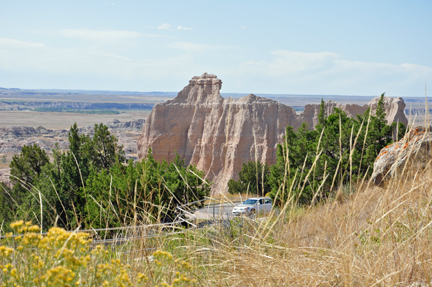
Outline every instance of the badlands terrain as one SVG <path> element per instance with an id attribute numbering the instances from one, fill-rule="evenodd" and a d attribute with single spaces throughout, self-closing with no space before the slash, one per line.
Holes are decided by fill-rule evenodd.
<path id="1" fill-rule="evenodd" d="M 272 165 L 276 163 L 276 154 L 277 144 L 282 143 L 287 126 L 291 126 L 296 130 L 305 122 L 312 129 L 318 122 L 318 115 L 320 111 L 320 104 L 306 104 L 300 113 L 292 107 L 273 100 L 250 94 L 239 99 L 223 98 L 220 93 L 223 82 L 214 75 L 205 73 L 203 75 L 193 77 L 185 88 L 179 92 L 177 97 L 164 103 L 160 103 L 155 106 L 145 122 L 142 134 L 138 142 L 138 152 L 140 160 L 146 156 L 147 152 L 151 147 L 153 156 L 158 161 L 165 160 L 170 161 L 174 159 L 177 153 L 185 160 L 186 165 L 193 164 L 200 170 L 204 171 L 207 179 L 214 181 L 214 192 L 225 192 L 230 179 L 238 180 L 238 172 L 242 169 L 242 164 L 251 161 L 258 161 Z M 339 108 L 345 111 L 348 116 L 354 117 L 365 112 L 369 107 L 373 115 L 380 97 L 375 97 L 364 105 L 339 103 L 330 100 L 325 103 L 326 113 L 331 114 L 334 108 Z M 384 103 L 387 123 L 399 122 L 409 124 L 404 112 L 406 104 L 402 98 L 384 97 Z"/>
<path id="2" fill-rule="evenodd" d="M 68 140 L 68 136 L 69 128 L 49 129 L 42 126 L 35 128 L 27 126 L 14 126 L 10 127 L 0 127 L 0 153 L 1 157 L 0 174 L 0 181 L 7 181 L 9 172 L 9 164 L 13 156 L 21 152 L 22 146 L 36 144 L 43 148 L 50 155 L 56 146 L 63 150 L 67 150 L 69 145 Z M 115 135 L 118 140 L 119 145 L 123 145 L 126 154 L 126 158 L 135 160 L 138 159 L 137 150 L 137 141 L 140 135 L 145 120 L 143 119 L 121 122 L 117 119 L 103 123 L 108 126 L 111 133 Z M 91 124 L 86 126 L 80 125 L 80 133 L 93 135 L 95 126 Z"/>
<path id="3" fill-rule="evenodd" d="M 287 124 L 291 124 L 297 129 L 304 120 L 312 126 L 316 123 L 316 117 L 321 99 L 325 99 L 329 113 L 334 106 L 344 109 L 351 116 L 364 111 L 366 106 L 373 105 L 374 97 L 370 96 L 310 95 L 283 95 L 220 93 L 222 82 L 216 76 L 204 74 L 200 77 L 194 77 L 189 85 L 179 93 L 169 92 L 123 92 L 101 91 L 51 90 L 28 90 L 0 88 L 0 181 L 7 178 L 9 164 L 13 155 L 18 154 L 22 146 L 35 143 L 50 153 L 56 142 L 61 149 L 68 149 L 67 133 L 71 125 L 76 121 L 82 133 L 90 133 L 95 123 L 105 123 L 124 146 L 128 158 L 137 159 L 140 151 L 142 156 L 151 145 L 158 160 L 166 156 L 173 157 L 176 151 L 185 157 L 187 163 L 192 163 L 205 170 L 209 178 L 224 178 L 219 183 L 224 184 L 239 171 L 243 162 L 254 158 L 272 163 L 276 160 L 273 155 L 275 144 L 280 141 Z M 425 119 L 425 102 L 423 98 L 406 98 L 402 100 L 388 97 L 388 105 L 393 106 L 388 112 L 388 120 L 392 122 L 397 120 L 422 125 Z M 156 121 L 162 111 L 171 124 L 164 127 L 172 129 L 160 131 L 168 134 L 166 142 L 150 131 L 157 125 Z M 212 141 L 201 133 L 212 130 L 218 139 L 213 142 L 221 148 L 217 152 L 208 144 Z M 204 108 L 200 113 L 201 122 L 191 118 L 193 114 L 193 106 Z M 150 121 L 142 134 L 143 125 L 152 108 L 158 104 L 150 116 Z M 186 115 L 174 106 L 189 107 Z M 244 109 L 249 105 L 260 108 L 249 112 Z M 178 133 L 185 135 L 173 141 L 172 135 Z M 272 123 L 276 123 L 276 129 L 272 131 L 267 127 Z M 226 139 L 229 135 L 234 142 L 225 145 Z M 250 121 L 244 119 L 254 114 L 254 120 Z M 217 124 L 217 117 L 222 117 L 224 121 Z M 224 123 L 231 125 L 230 129 L 225 130 Z M 198 91 L 197 87 L 204 87 L 208 90 Z M 137 143 L 140 136 L 142 137 L 138 150 Z M 252 130 L 252 126 L 260 128 Z M 219 162 L 214 160 L 219 157 Z"/>

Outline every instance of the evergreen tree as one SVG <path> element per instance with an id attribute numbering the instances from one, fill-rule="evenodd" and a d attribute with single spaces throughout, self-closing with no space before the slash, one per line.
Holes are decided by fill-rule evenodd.
<path id="1" fill-rule="evenodd" d="M 256 194 L 259 196 L 263 196 L 271 190 L 268 180 L 270 174 L 270 170 L 267 164 L 263 164 L 260 162 L 249 161 L 251 162 L 243 163 L 241 171 L 239 173 L 239 179 L 240 180 L 236 181 L 232 179 L 228 181 L 228 192 L 231 194 L 240 194 L 248 192 L 252 194 Z"/>
<path id="2" fill-rule="evenodd" d="M 306 203 L 312 191 L 309 183 L 303 188 L 303 183 L 308 171 L 313 165 L 314 159 L 313 155 L 316 151 L 316 142 L 315 140 L 318 136 L 318 130 L 310 130 L 307 124 L 303 123 L 296 133 L 292 127 L 288 126 L 286 130 L 286 134 L 282 145 L 278 145 L 277 150 L 277 160 L 276 164 L 270 167 L 269 184 L 271 188 L 271 197 L 275 198 L 277 193 L 279 200 L 283 197 L 283 201 L 292 198 L 299 202 Z"/>
<path id="3" fill-rule="evenodd" d="M 318 115 L 318 124 L 324 127 L 325 121 L 326 117 L 327 119 L 325 103 L 322 97 L 320 107 L 320 111 Z"/>
<path id="4" fill-rule="evenodd" d="M 118 163 L 113 166 L 110 171 L 92 172 L 87 181 L 87 192 L 90 211 L 87 215 L 86 222 L 93 227 L 119 226 L 132 224 L 137 221 L 148 220 L 153 221 L 162 215 L 162 220 L 175 220 L 175 207 L 190 202 L 198 201 L 209 195 L 210 189 L 210 183 L 203 180 L 204 174 L 193 166 L 186 167 L 183 160 L 177 155 L 173 162 L 168 163 L 164 161 L 160 162 L 155 161 L 150 151 L 146 158 L 137 163 L 130 161 L 127 166 Z M 112 187 L 107 190 L 107 186 Z"/>
<path id="5" fill-rule="evenodd" d="M 355 118 L 350 118 L 341 109 L 335 108 L 333 114 L 325 116 L 324 101 L 321 101 L 320 113 L 318 117 L 319 122 L 315 130 L 309 130 L 306 124 L 302 125 L 296 133 L 292 127 L 287 127 L 284 144 L 278 145 L 277 152 L 277 163 L 269 168 L 271 172 L 269 182 L 272 189 L 271 197 L 278 195 L 278 200 L 283 202 L 289 199 L 288 194 L 295 203 L 308 204 L 312 199 L 317 200 L 327 197 L 330 192 L 340 184 L 349 184 L 361 177 L 370 175 L 373 169 L 373 163 L 382 148 L 391 143 L 396 124 L 388 125 L 385 120 L 384 99 L 384 93 L 377 105 L 376 116 L 370 115 L 370 109 Z M 406 131 L 404 125 L 400 123 L 398 138 Z"/>
<path id="6" fill-rule="evenodd" d="M 95 124 L 94 129 L 94 133 L 93 138 L 82 136 L 81 141 L 83 142 L 82 147 L 80 151 L 82 155 L 88 158 L 91 164 L 95 169 L 99 170 L 103 168 L 107 170 L 117 162 L 125 162 L 125 153 L 123 150 L 123 146 L 119 146 L 117 138 L 108 131 L 108 127 L 102 124 Z"/>
<path id="7" fill-rule="evenodd" d="M 172 163 L 154 161 L 150 150 L 147 157 L 137 164 L 131 160 L 126 165 L 123 147 L 117 144 L 117 140 L 103 124 L 96 125 L 93 137 L 79 133 L 76 122 L 69 131 L 70 150 L 64 152 L 57 148 L 53 150 L 52 162 L 50 162 L 45 152 L 36 146 L 25 147 L 20 155 L 13 158 L 11 165 L 11 172 L 15 177 L 13 189 L 2 183 L 0 187 L 0 221 L 4 221 L 5 226 L 15 219 L 31 220 L 43 225 L 44 230 L 55 225 L 69 229 L 73 229 L 80 225 L 84 228 L 113 227 L 134 224 L 142 220 L 154 220 L 162 216 L 163 220 L 175 220 L 176 206 L 202 199 L 210 193 L 210 183 L 203 179 L 205 174 L 194 166 L 186 166 L 178 154 Z"/>
<path id="8" fill-rule="evenodd" d="M 26 192 L 31 187 L 33 183 L 35 178 L 41 173 L 43 166 L 49 162 L 49 159 L 45 151 L 40 148 L 37 144 L 33 144 L 28 146 L 24 145 L 19 155 L 14 155 L 10 164 L 10 180 L 13 185 L 13 192 L 17 194 L 17 199 L 20 203 L 20 196 Z"/>
<path id="9" fill-rule="evenodd" d="M 380 97 L 380 99 L 377 104 L 376 113 L 376 117 L 382 127 L 386 125 L 387 123 L 385 119 L 386 115 L 385 110 L 385 106 L 384 99 L 385 93 L 382 93 Z"/>
<path id="10" fill-rule="evenodd" d="M 23 145 L 20 155 L 14 155 L 10 164 L 10 184 L 12 187 L 2 182 L 0 184 L 0 224 L 3 224 L 3 230 L 9 230 L 9 223 L 18 219 L 22 219 L 29 214 L 29 211 L 23 207 L 30 197 L 34 197 L 33 187 L 36 182 L 39 175 L 43 172 L 43 167 L 50 161 L 45 151 L 41 149 L 38 145 L 34 144 L 32 145 Z"/>
<path id="11" fill-rule="evenodd" d="M 0 182 L 0 225 L 3 225 L 1 230 L 0 230 L 2 233 L 11 231 L 11 230 L 8 223 L 12 222 L 16 219 L 20 219 L 16 217 L 16 211 L 19 207 L 11 196 L 12 195 L 12 191 L 10 187 L 6 184 L 4 182 Z"/>

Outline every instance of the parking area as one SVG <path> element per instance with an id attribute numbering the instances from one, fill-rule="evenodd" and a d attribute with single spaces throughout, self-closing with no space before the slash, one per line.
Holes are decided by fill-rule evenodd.
<path id="1" fill-rule="evenodd" d="M 198 219 L 211 219 L 216 218 L 229 219 L 233 218 L 233 216 L 232 211 L 235 206 L 234 204 L 217 204 L 215 205 L 209 205 L 204 208 L 198 209 L 194 214 L 197 218 Z"/>

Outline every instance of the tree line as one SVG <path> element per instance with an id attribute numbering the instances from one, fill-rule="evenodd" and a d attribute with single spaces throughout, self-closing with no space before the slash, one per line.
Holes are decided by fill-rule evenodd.
<path id="1" fill-rule="evenodd" d="M 70 129 L 68 137 L 70 150 L 62 151 L 57 148 L 53 150 L 52 159 L 36 144 L 23 147 L 20 154 L 14 156 L 10 164 L 10 180 L 12 188 L 2 182 L 0 188 L 0 223 L 6 231 L 10 222 L 19 219 L 30 220 L 44 227 L 59 226 L 70 230 L 81 226 L 81 228 L 94 228 L 117 227 L 144 221 L 171 220 L 175 219 L 175 207 L 185 203 L 200 200 L 209 195 L 211 183 L 203 179 L 205 174 L 192 165 L 187 167 L 179 155 L 170 163 L 165 161 L 159 162 L 155 161 L 150 150 L 145 158 L 138 162 L 132 160 L 126 161 L 125 153 L 114 135 L 110 134 L 108 127 L 102 124 L 96 125 L 93 136 L 78 133 L 76 122 Z"/>

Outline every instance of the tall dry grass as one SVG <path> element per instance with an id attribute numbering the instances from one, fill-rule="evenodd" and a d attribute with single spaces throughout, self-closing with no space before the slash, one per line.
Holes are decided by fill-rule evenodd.
<path id="1" fill-rule="evenodd" d="M 175 234 L 160 235 L 166 231 L 162 228 L 157 231 L 158 237 L 143 238 L 137 233 L 134 240 L 108 247 L 109 255 L 104 255 L 108 263 L 115 259 L 119 259 L 134 284 L 138 284 L 138 276 L 147 278 L 139 286 L 154 286 L 161 283 L 174 286 L 429 286 L 432 278 L 432 216 L 431 212 L 432 192 L 432 171 L 428 169 L 389 181 L 385 187 L 377 187 L 366 184 L 357 186 L 357 191 L 351 194 L 345 194 L 342 189 L 338 197 L 316 206 L 290 209 L 281 216 L 275 213 L 271 217 L 254 219 L 237 218 L 200 229 L 189 229 L 177 228 Z M 162 250 L 172 255 L 176 262 L 167 255 L 155 263 L 153 253 L 157 250 Z M 77 276 L 86 276 L 79 282 L 95 282 L 89 270 L 83 269 Z M 188 278 L 195 281 L 178 281 L 177 271 L 187 270 Z M 98 263 L 103 264 L 102 258 L 94 258 Z M 77 286 L 92 286 L 81 283 Z"/>
<path id="2" fill-rule="evenodd" d="M 385 187 L 359 186 L 357 192 L 350 195 L 341 194 L 338 198 L 318 206 L 292 209 L 277 220 L 275 216 L 255 221 L 244 218 L 236 219 L 225 225 L 218 225 L 202 230 L 189 230 L 180 235 L 165 237 L 158 248 L 175 253 L 177 257 L 185 258 L 198 267 L 196 277 L 200 286 L 391 286 L 426 286 L 431 283 L 432 269 L 432 217 L 431 213 L 432 191 L 432 171 L 428 170 L 390 181 Z M 131 262 L 134 258 L 124 258 Z"/>

